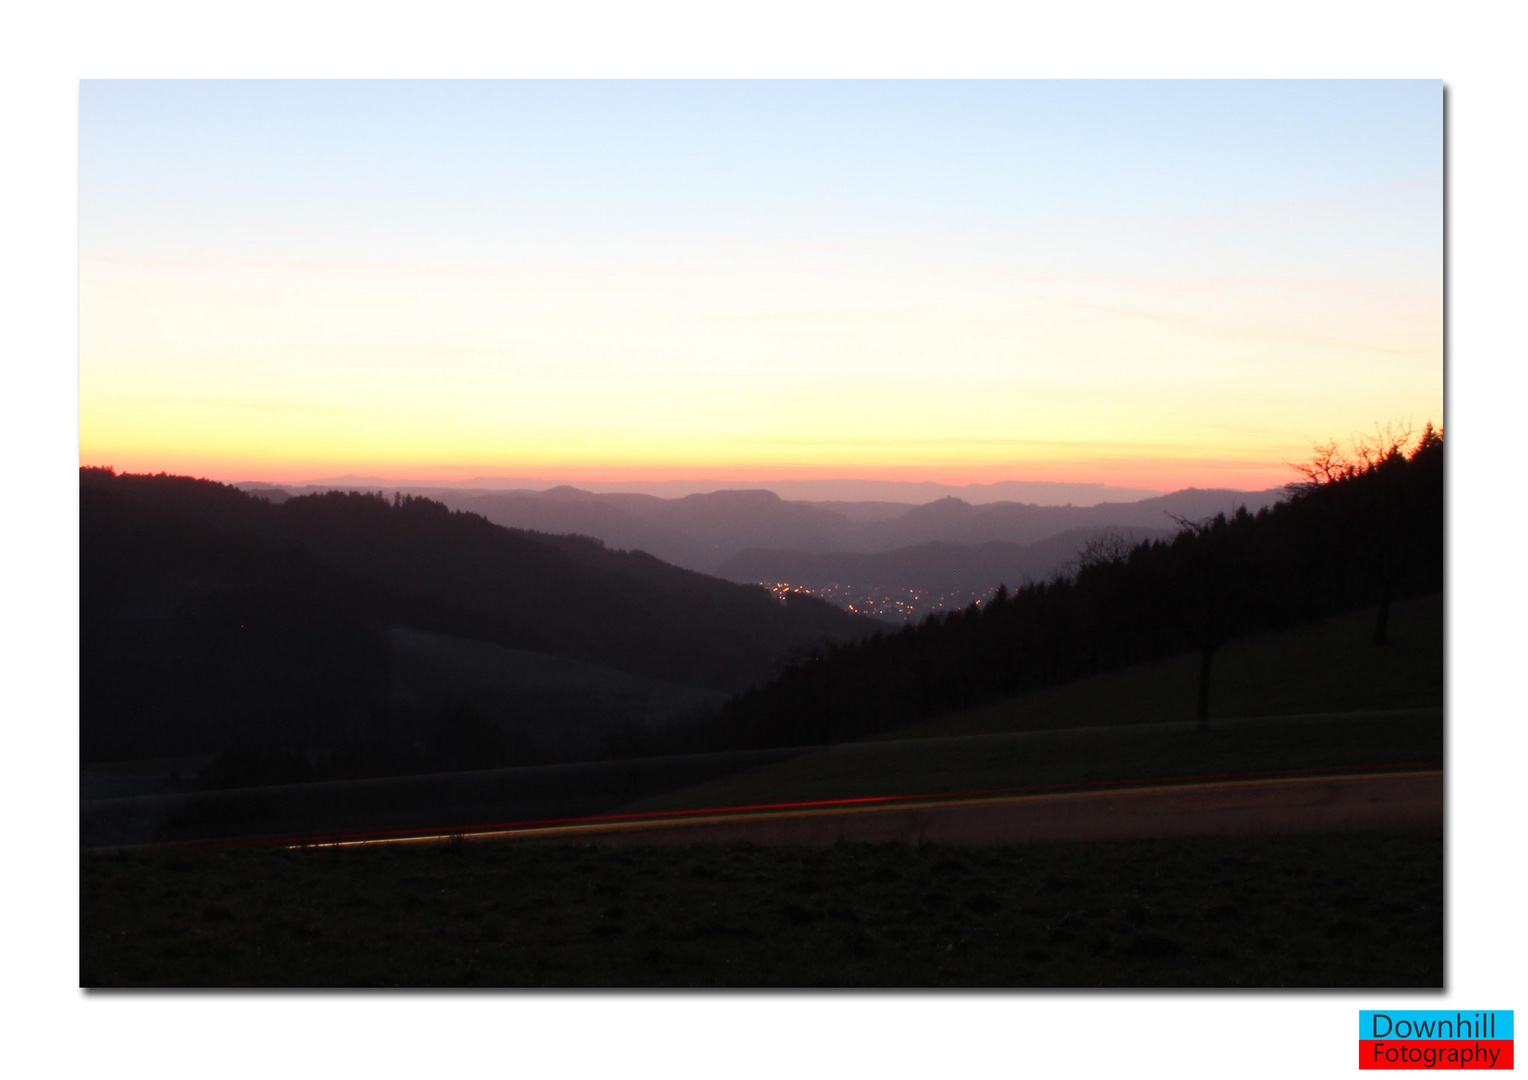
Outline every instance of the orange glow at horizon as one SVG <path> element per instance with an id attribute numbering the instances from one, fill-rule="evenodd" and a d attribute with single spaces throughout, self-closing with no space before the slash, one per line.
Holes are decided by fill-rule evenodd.
<path id="1" fill-rule="evenodd" d="M 456 483 L 492 477 L 539 482 L 783 481 L 810 480 L 930 481 L 955 485 L 1009 481 L 1088 483 L 1165 491 L 1190 487 L 1259 490 L 1290 483 L 1316 443 L 1348 437 L 1394 419 L 1420 426 L 1433 416 L 1398 411 L 1404 402 L 1363 422 L 1342 424 L 1334 413 L 1277 435 L 1268 421 L 1239 430 L 1195 423 L 1192 411 L 1172 404 L 1131 416 L 1120 401 L 1088 404 L 1086 429 L 1057 408 L 1050 419 L 1035 411 L 1023 418 L 1038 431 L 1031 438 L 1003 437 L 1004 418 L 971 410 L 976 435 L 951 434 L 952 423 L 939 424 L 938 413 L 913 438 L 884 437 L 863 424 L 832 435 L 835 417 L 807 408 L 778 426 L 796 429 L 775 437 L 763 432 L 771 418 L 741 407 L 733 411 L 734 432 L 693 424 L 677 409 L 647 427 L 623 426 L 619 409 L 580 423 L 577 418 L 497 426 L 466 406 L 459 415 L 414 416 L 398 409 L 272 408 L 227 401 L 129 400 L 85 388 L 82 392 L 80 462 L 130 472 L 170 472 L 226 481 L 298 482 L 349 475 L 419 483 Z M 913 403 L 901 400 L 882 405 L 881 412 L 917 416 Z M 693 403 L 698 412 L 716 411 L 715 401 L 698 394 Z"/>
<path id="2" fill-rule="evenodd" d="M 86 82 L 81 86 L 79 232 L 79 444 L 82 464 L 289 483 L 350 475 L 416 483 L 496 477 L 535 482 L 854 480 L 1099 483 L 1141 489 L 1279 487 L 1318 444 L 1390 423 L 1442 423 L 1444 378 L 1442 84 L 1432 81 L 1299 83 L 753 82 Z"/>
<path id="3" fill-rule="evenodd" d="M 931 482 L 955 486 L 1013 481 L 1096 484 L 1167 492 L 1191 487 L 1260 490 L 1282 486 L 1297 478 L 1292 464 L 1306 459 L 1309 449 L 1283 460 L 1192 458 L 1181 456 L 1034 459 L 1008 464 L 984 462 L 925 464 L 768 465 L 755 461 L 709 464 L 673 462 L 595 464 L 590 462 L 417 462 L 353 458 L 307 459 L 173 452 L 113 452 L 108 449 L 82 447 L 80 465 L 110 466 L 120 472 L 147 473 L 164 472 L 229 482 L 299 483 L 342 476 L 375 477 L 398 483 L 464 483 L 491 477 L 533 483 L 646 483 L 675 481 L 725 484 L 831 480 Z"/>
<path id="4" fill-rule="evenodd" d="M 773 290 L 742 303 L 735 282 L 695 267 L 656 276 L 629 264 L 550 281 L 519 265 L 442 269 L 426 280 L 419 265 L 197 264 L 81 259 L 80 453 L 83 462 L 128 470 L 191 473 L 217 479 L 295 482 L 344 474 L 431 482 L 491 476 L 562 481 L 857 479 L 1088 482 L 1168 491 L 1188 486 L 1260 489 L 1288 483 L 1314 444 L 1393 421 L 1420 423 L 1442 416 L 1441 308 L 1427 289 L 1355 285 L 1338 294 L 1307 284 L 1197 278 L 1042 279 L 1007 277 L 982 263 L 928 274 L 856 264 L 836 269 L 764 249 L 743 273 Z"/>

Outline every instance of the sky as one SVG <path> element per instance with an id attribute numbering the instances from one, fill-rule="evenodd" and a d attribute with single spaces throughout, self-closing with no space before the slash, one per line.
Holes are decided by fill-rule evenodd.
<path id="1" fill-rule="evenodd" d="M 237 480 L 290 481 L 347 474 L 414 480 L 506 476 L 566 481 L 760 480 L 848 477 L 964 483 L 1010 480 L 1103 483 L 1136 488 L 1269 487 L 1289 481 L 1314 444 L 1393 422 L 1441 422 L 1443 410 L 1443 95 L 1441 82 L 294 82 L 84 81 L 80 93 L 80 462 Z"/>

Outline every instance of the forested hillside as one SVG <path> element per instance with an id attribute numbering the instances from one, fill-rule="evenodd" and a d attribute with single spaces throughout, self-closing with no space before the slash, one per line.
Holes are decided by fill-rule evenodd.
<path id="1" fill-rule="evenodd" d="M 783 604 L 759 588 L 741 586 L 670 566 L 648 555 L 609 550 L 597 541 L 510 530 L 425 499 L 386 500 L 378 494 L 336 493 L 291 499 L 276 505 L 220 484 L 182 477 L 117 475 L 106 469 L 81 470 L 82 747 L 87 758 L 213 751 L 244 739 L 308 744 L 347 737 L 385 702 L 390 681 L 386 627 L 399 626 L 530 650 L 693 686 L 737 692 L 770 676 L 787 650 L 823 640 L 848 641 L 874 631 L 879 625 L 805 596 Z"/>
<path id="2" fill-rule="evenodd" d="M 1287 499 L 1253 513 L 1244 509 L 1198 521 L 1184 520 L 1174 538 L 1122 546 L 1095 545 L 1075 574 L 999 592 L 993 600 L 859 643 L 818 649 L 771 683 L 732 700 L 718 718 L 668 740 L 671 747 L 710 748 L 825 743 L 859 738 L 995 698 L 1054 685 L 1178 653 L 1199 655 L 1198 715 L 1205 717 L 1217 649 L 1233 639 L 1365 607 L 1378 610 L 1372 636 L 1377 648 L 1387 641 L 1389 605 L 1396 597 L 1437 592 L 1443 586 L 1444 480 L 1442 435 L 1429 427 L 1419 436 L 1360 443 L 1350 455 L 1324 447 Z"/>

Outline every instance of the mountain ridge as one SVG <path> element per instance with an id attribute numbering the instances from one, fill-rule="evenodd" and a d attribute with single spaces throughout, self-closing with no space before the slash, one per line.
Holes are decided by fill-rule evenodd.
<path id="1" fill-rule="evenodd" d="M 885 627 L 804 595 L 781 602 L 764 591 L 672 566 L 645 552 L 615 550 L 594 539 L 511 530 L 423 498 L 387 502 L 373 495 L 331 493 L 272 502 L 211 481 L 81 470 L 82 737 L 96 744 L 124 744 L 126 726 L 139 725 L 142 743 L 182 744 L 196 732 L 243 730 L 263 716 L 295 740 L 306 723 L 340 723 L 380 706 L 389 677 L 385 630 L 392 625 L 562 657 L 654 679 L 733 694 L 769 677 L 792 649 L 826 640 L 850 641 Z"/>
<path id="2" fill-rule="evenodd" d="M 1284 488 L 1247 493 L 1232 489 L 1188 489 L 1133 502 L 1106 502 L 1091 506 L 1054 506 L 1014 502 L 971 503 L 952 495 L 917 505 L 894 503 L 818 503 L 780 498 L 777 493 L 754 489 L 714 491 L 670 499 L 630 492 L 604 494 L 566 485 L 543 492 L 476 492 L 457 489 L 415 491 L 455 509 L 477 513 L 502 526 L 552 533 L 574 533 L 594 537 L 621 549 L 646 551 L 673 565 L 711 575 L 740 551 L 759 548 L 804 551 L 878 553 L 931 542 L 971 544 L 998 540 L 1031 544 L 1077 527 L 1168 528 L 1180 517 L 1196 521 L 1244 505 L 1254 511 L 1285 496 Z M 282 489 L 260 489 L 274 500 L 291 494 Z"/>
<path id="3" fill-rule="evenodd" d="M 946 494 L 963 495 L 971 502 L 1028 501 L 1043 505 L 1091 505 L 1105 501 L 1132 501 L 1164 494 L 1160 489 L 1124 487 L 1098 482 L 1008 480 L 954 484 L 932 481 L 881 480 L 849 477 L 798 480 L 688 479 L 648 481 L 604 481 L 548 480 L 525 477 L 485 476 L 459 480 L 400 480 L 350 474 L 341 476 L 279 482 L 235 481 L 237 487 L 325 488 L 364 485 L 369 489 L 408 490 L 513 491 L 534 494 L 558 487 L 573 487 L 599 494 L 634 493 L 671 498 L 720 490 L 766 489 L 792 501 L 892 501 L 915 506 Z"/>

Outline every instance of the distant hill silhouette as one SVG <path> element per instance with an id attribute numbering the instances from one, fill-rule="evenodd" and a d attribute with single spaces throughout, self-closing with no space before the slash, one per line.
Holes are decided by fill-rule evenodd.
<path id="1" fill-rule="evenodd" d="M 939 541 L 874 554 L 828 553 L 751 549 L 738 553 L 717 569 L 718 576 L 740 582 L 787 582 L 798 587 L 819 589 L 833 584 L 865 589 L 880 587 L 910 589 L 937 594 L 967 592 L 982 598 L 1003 584 L 1014 587 L 1077 567 L 1081 552 L 1092 542 L 1109 537 L 1127 545 L 1145 540 L 1170 537 L 1176 529 L 1078 527 L 1029 545 L 996 540 L 978 544 L 956 544 Z"/>
<path id="2" fill-rule="evenodd" d="M 538 494 L 477 494 L 440 491 L 437 495 L 447 505 L 475 512 L 504 525 L 555 532 L 576 532 L 596 537 L 613 546 L 646 551 L 666 561 L 710 574 L 740 548 L 752 545 L 800 547 L 815 550 L 837 550 L 853 524 L 847 517 L 802 503 L 787 502 L 768 491 L 721 491 L 672 499 L 626 493 L 602 495 L 565 487 Z"/>
<path id="3" fill-rule="evenodd" d="M 880 553 L 928 543 L 979 544 L 998 541 L 1027 545 L 1080 528 L 1170 528 L 1176 517 L 1198 519 L 1245 505 L 1254 512 L 1283 496 L 1283 489 L 1255 492 L 1189 489 L 1140 501 L 1077 507 L 993 501 L 975 505 L 951 496 L 916 506 L 892 502 L 848 503 L 788 501 L 764 490 L 719 491 L 673 499 L 634 493 L 597 494 L 570 485 L 542 492 L 520 491 L 490 492 L 460 489 L 404 489 L 512 528 L 591 536 L 615 548 L 644 551 L 675 565 L 712 575 L 741 551 L 761 548 L 819 553 Z M 252 489 L 277 501 L 289 494 L 282 489 Z"/>
<path id="4" fill-rule="evenodd" d="M 826 503 L 890 502 L 904 508 L 951 495 L 975 503 L 1010 501 L 1054 505 L 1090 506 L 1103 502 L 1127 502 L 1164 494 L 1159 490 L 1125 487 L 1096 482 L 1018 481 L 1012 480 L 958 485 L 929 481 L 904 481 L 861 479 L 791 479 L 574 481 L 554 482 L 523 477 L 484 476 L 468 479 L 407 481 L 349 475 L 272 485 L 267 482 L 240 482 L 236 486 L 250 489 L 277 486 L 306 491 L 356 488 L 423 492 L 466 491 L 538 494 L 560 487 L 578 489 L 590 493 L 638 493 L 670 500 L 720 490 L 769 490 L 786 500 Z"/>
<path id="5" fill-rule="evenodd" d="M 1104 503 L 1091 507 L 1045 506 L 1008 502 L 975 505 L 950 497 L 916 507 L 897 517 L 863 526 L 855 535 L 857 551 L 883 551 L 932 542 L 979 544 L 995 541 L 1031 544 L 1078 528 L 1132 527 L 1152 529 L 1172 528 L 1177 517 L 1194 520 L 1234 511 L 1244 505 L 1252 512 L 1273 504 L 1285 495 L 1284 488 L 1253 492 L 1190 489 L 1136 502 Z"/>
<path id="6" fill-rule="evenodd" d="M 374 494 L 334 493 L 267 501 L 229 486 L 183 477 L 115 474 L 84 468 L 81 472 L 82 737 L 87 756 L 211 752 L 252 733 L 301 745 L 335 739 L 386 701 L 391 683 L 387 627 L 399 626 L 574 660 L 669 683 L 733 693 L 770 676 L 786 652 L 821 640 L 850 641 L 882 627 L 807 596 L 781 603 L 765 592 L 671 566 L 648 554 L 610 549 L 593 539 L 512 530 L 423 498 L 388 500 Z"/>
<path id="7" fill-rule="evenodd" d="M 1215 654 L 1230 640 L 1378 605 L 1371 639 L 1377 648 L 1388 642 L 1388 612 L 1394 599 L 1438 592 L 1444 585 L 1444 447 L 1442 434 L 1428 425 L 1418 437 L 1388 428 L 1346 453 L 1324 446 L 1301 483 L 1273 506 L 1225 508 L 1226 492 L 1187 492 L 1126 506 L 1131 520 L 1156 528 L 1161 514 L 1180 518 L 1172 537 L 1091 550 L 1075 573 L 998 592 L 992 599 L 851 645 L 814 650 L 770 683 L 730 700 L 716 719 L 666 734 L 659 745 L 678 750 L 787 746 L 865 738 L 920 719 L 1183 652 L 1198 656 L 1197 718 L 1207 720 Z M 924 545 L 882 556 L 826 557 L 789 566 L 788 572 L 927 573 L 942 557 L 953 579 L 1013 551 Z M 934 502 L 896 520 L 906 535 L 935 527 L 980 536 L 985 528 L 1018 528 L 1064 510 L 999 504 L 977 508 L 953 499 Z M 1081 510 L 1108 520 L 1121 512 L 1118 506 Z"/>

